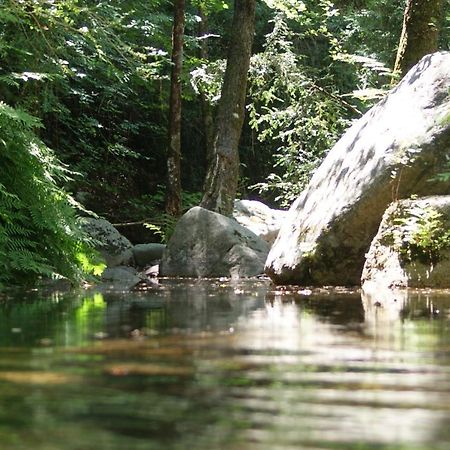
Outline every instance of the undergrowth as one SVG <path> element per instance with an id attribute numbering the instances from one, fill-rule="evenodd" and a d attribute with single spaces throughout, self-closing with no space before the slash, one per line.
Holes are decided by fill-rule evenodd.
<path id="1" fill-rule="evenodd" d="M 413 204 L 413 205 L 400 208 L 399 207 L 392 218 L 392 222 L 394 226 L 391 232 L 387 237 L 389 242 L 403 257 L 406 261 L 410 262 L 414 260 L 418 260 L 426 264 L 434 264 L 440 260 L 442 251 L 450 248 L 450 229 L 446 226 L 443 215 L 433 207 L 429 206 L 425 207 Z"/>
<path id="2" fill-rule="evenodd" d="M 94 263 L 95 255 L 79 225 L 80 218 L 77 214 L 76 203 L 70 195 L 58 186 L 72 175 L 54 156 L 51 150 L 36 137 L 33 131 L 41 126 L 35 118 L 24 112 L 0 102 L 0 287 L 11 284 L 34 282 L 40 277 L 64 277 L 78 283 L 88 272 L 96 272 L 98 268 Z"/>

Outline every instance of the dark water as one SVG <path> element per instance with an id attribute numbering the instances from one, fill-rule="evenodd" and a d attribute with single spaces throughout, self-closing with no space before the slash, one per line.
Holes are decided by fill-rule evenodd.
<path id="1" fill-rule="evenodd" d="M 31 292 L 0 299 L 0 449 L 73 450 L 196 449 L 422 449 L 450 449 L 450 292 L 412 292 L 380 300 L 355 293 L 329 290 L 288 292 L 271 287 L 267 282 L 167 281 L 146 292 L 123 295 L 88 292 L 51 294 Z"/>

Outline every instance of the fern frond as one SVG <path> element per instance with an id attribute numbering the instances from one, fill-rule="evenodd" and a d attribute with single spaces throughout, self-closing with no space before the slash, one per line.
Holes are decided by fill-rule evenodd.
<path id="1" fill-rule="evenodd" d="M 42 127 L 41 122 L 37 118 L 32 116 L 26 112 L 20 109 L 13 108 L 4 103 L 5 102 L 0 101 L 0 115 L 21 123 L 23 125 L 29 128 Z"/>
<path id="2" fill-rule="evenodd" d="M 0 102 L 0 180 L 0 285 L 23 280 L 33 280 L 40 276 L 62 276 L 75 281 L 81 278 L 85 269 L 89 265 L 79 259 L 79 254 L 91 255 L 92 251 L 88 241 L 79 226 L 74 201 L 58 184 L 62 180 L 68 179 L 71 175 L 69 169 L 60 163 L 49 148 L 37 139 L 32 130 L 41 124 L 38 120 L 26 113 Z"/>

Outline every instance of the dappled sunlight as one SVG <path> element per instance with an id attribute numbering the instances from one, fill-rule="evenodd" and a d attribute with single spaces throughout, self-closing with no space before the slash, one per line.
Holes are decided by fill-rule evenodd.
<path id="1" fill-rule="evenodd" d="M 105 366 L 103 369 L 107 374 L 115 376 L 125 376 L 129 375 L 150 376 L 188 376 L 193 374 L 193 368 L 178 366 L 173 366 L 158 364 L 134 363 L 118 363 Z"/>
<path id="2" fill-rule="evenodd" d="M 78 383 L 82 381 L 80 377 L 64 373 L 41 371 L 36 371 L 22 372 L 18 371 L 14 372 L 10 371 L 0 372 L 0 380 L 14 383 L 32 385 L 53 385 L 73 383 Z"/>
<path id="3" fill-rule="evenodd" d="M 443 1 L 355 0 L 173 1 L 3 0 L 0 15 L 0 450 L 446 450 L 450 448 L 450 291 L 380 289 L 364 282 L 363 263 L 370 261 L 369 247 L 388 204 L 405 198 L 449 195 L 450 15 L 443 12 Z M 412 262 L 401 268 L 408 280 L 387 286 L 447 286 L 450 233 L 446 208 L 426 215 L 418 230 L 404 216 L 391 219 L 405 224 L 400 233 L 383 234 L 387 245 L 395 244 Z M 414 51 L 403 67 L 402 52 L 411 45 Z M 376 251 L 378 269 L 384 257 Z"/>

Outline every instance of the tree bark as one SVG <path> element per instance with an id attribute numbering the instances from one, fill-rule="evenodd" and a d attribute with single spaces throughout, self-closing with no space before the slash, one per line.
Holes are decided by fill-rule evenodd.
<path id="1" fill-rule="evenodd" d="M 396 59 L 394 71 L 403 77 L 411 67 L 415 65 L 421 58 L 427 54 L 437 51 L 443 0 L 407 0 L 404 15 L 403 26 Z"/>
<path id="2" fill-rule="evenodd" d="M 214 125 L 212 107 L 207 98 L 207 94 L 200 90 L 200 101 L 202 117 L 202 122 L 204 134 L 206 161 L 206 167 L 209 167 L 212 161 L 214 142 Z M 208 40 L 204 37 L 208 35 L 208 18 L 200 5 L 198 9 L 200 19 L 198 33 L 200 38 L 202 38 L 200 45 L 200 59 L 207 61 L 209 56 Z"/>
<path id="3" fill-rule="evenodd" d="M 204 190 L 204 195 L 200 205 L 205 208 L 226 215 L 232 214 L 239 178 L 239 156 L 238 147 L 245 114 L 245 102 L 247 79 L 253 40 L 255 16 L 255 0 L 235 0 L 234 12 L 231 37 L 229 44 L 227 62 L 222 90 L 217 112 L 213 156 L 207 172 Z"/>
<path id="4" fill-rule="evenodd" d="M 172 63 L 169 114 L 168 146 L 167 159 L 167 185 L 165 210 L 169 214 L 175 216 L 181 215 L 182 208 L 181 199 L 181 91 L 181 75 L 183 59 L 184 10 L 185 6 L 185 0 L 175 0 L 174 5 L 174 18 L 172 36 Z"/>

